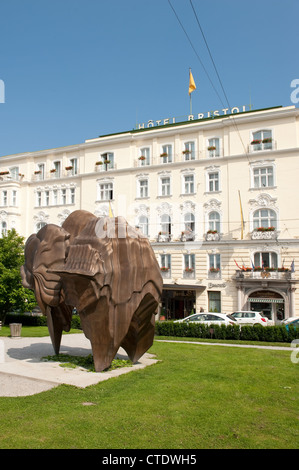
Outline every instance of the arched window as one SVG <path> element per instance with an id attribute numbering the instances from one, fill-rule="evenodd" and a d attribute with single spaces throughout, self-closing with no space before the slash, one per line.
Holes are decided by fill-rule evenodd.
<path id="1" fill-rule="evenodd" d="M 0 237 L 3 238 L 1 237 L 6 236 L 7 232 L 7 223 L 6 221 L 2 221 L 1 224 L 1 230 Z"/>
<path id="2" fill-rule="evenodd" d="M 138 226 L 143 234 L 143 235 L 147 236 L 149 235 L 148 218 L 145 216 L 140 216 L 138 220 Z"/>
<path id="3" fill-rule="evenodd" d="M 208 229 L 212 231 L 217 231 L 219 234 L 220 230 L 220 215 L 218 212 L 214 211 L 213 211 L 209 213 L 209 217 L 208 219 L 209 225 Z"/>
<path id="4" fill-rule="evenodd" d="M 274 210 L 270 209 L 257 209 L 253 214 L 253 229 L 256 229 L 260 227 L 267 228 L 272 227 L 277 228 L 277 216 Z"/>
<path id="5" fill-rule="evenodd" d="M 167 214 L 163 214 L 161 218 L 161 230 L 162 232 L 170 235 L 171 233 L 171 219 L 169 215 Z"/>
<path id="6" fill-rule="evenodd" d="M 36 232 L 37 232 L 43 227 L 48 224 L 44 223 L 46 222 L 38 222 L 36 225 Z"/>
<path id="7" fill-rule="evenodd" d="M 190 213 L 186 213 L 184 217 L 184 230 L 188 232 L 194 232 L 195 230 L 195 219 L 194 214 Z"/>

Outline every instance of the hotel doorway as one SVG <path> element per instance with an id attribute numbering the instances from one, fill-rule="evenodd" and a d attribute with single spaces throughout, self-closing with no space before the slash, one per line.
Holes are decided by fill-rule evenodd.
<path id="1" fill-rule="evenodd" d="M 270 291 L 257 291 L 252 293 L 248 299 L 249 306 L 249 310 L 263 312 L 263 315 L 268 318 L 271 322 L 277 323 L 282 320 L 285 316 L 285 305 L 283 297 L 278 293 Z"/>

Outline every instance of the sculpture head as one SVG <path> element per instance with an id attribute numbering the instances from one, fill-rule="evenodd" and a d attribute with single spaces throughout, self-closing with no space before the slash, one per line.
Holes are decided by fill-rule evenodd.
<path id="1" fill-rule="evenodd" d="M 53 224 L 49 224 L 41 228 L 37 234 L 32 234 L 28 239 L 25 245 L 25 263 L 21 268 L 21 274 L 23 286 L 28 288 L 34 290 L 38 304 L 44 314 L 45 314 L 47 305 L 53 307 L 58 306 L 61 302 L 61 280 L 60 276 L 48 270 L 55 268 L 55 265 L 63 263 L 65 259 L 69 244 L 70 234 L 60 227 Z"/>

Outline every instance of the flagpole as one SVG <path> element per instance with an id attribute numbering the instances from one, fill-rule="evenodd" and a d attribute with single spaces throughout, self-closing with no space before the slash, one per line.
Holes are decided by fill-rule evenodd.
<path id="1" fill-rule="evenodd" d="M 241 200 L 240 191 L 238 191 L 239 195 L 240 210 L 241 218 L 241 239 L 243 239 L 244 227 L 244 222 L 242 206 Z"/>
<path id="2" fill-rule="evenodd" d="M 192 93 L 196 88 L 196 87 L 191 70 L 191 68 L 189 68 L 189 88 L 190 106 L 190 115 L 192 115 Z"/>

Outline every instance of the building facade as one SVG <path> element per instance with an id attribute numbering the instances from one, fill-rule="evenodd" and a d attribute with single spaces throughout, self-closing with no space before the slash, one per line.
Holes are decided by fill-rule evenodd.
<path id="1" fill-rule="evenodd" d="M 0 157 L 0 228 L 2 233 L 13 228 L 26 238 L 47 223 L 61 224 L 70 213 L 78 209 L 85 209 L 100 217 L 112 210 L 114 215 L 123 215 L 130 224 L 136 226 L 149 238 L 161 268 L 164 284 L 161 312 L 168 318 L 181 318 L 201 309 L 230 313 L 237 309 L 263 311 L 274 323 L 299 311 L 299 287 L 295 269 L 299 262 L 299 211 L 297 207 L 299 166 L 299 109 L 292 106 L 234 113 L 198 119 L 190 115 L 189 120 L 179 123 L 165 123 L 90 139 L 81 144 L 47 150 Z"/>

